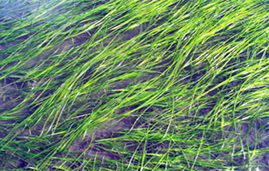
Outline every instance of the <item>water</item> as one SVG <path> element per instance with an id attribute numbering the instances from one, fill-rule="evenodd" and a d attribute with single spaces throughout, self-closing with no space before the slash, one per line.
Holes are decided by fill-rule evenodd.
<path id="1" fill-rule="evenodd" d="M 31 16 L 33 17 L 38 15 L 43 11 L 44 11 L 57 4 L 59 1 L 47 0 L 0 0 L 0 22 L 14 21 L 18 21 L 24 19 L 25 19 Z"/>

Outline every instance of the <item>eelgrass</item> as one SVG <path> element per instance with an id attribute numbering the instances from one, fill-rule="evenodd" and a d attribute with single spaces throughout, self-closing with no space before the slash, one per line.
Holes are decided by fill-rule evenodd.
<path id="1" fill-rule="evenodd" d="M 26 8 L 20 18 L 9 18 L 1 15 L 0 32 L 1 59 L 0 64 L 0 124 L 0 169 L 7 170 L 15 169 L 48 170 L 58 169 L 63 170 L 226 170 L 269 169 L 262 156 L 268 156 L 268 120 L 269 66 L 268 49 L 269 37 L 268 20 L 269 14 L 267 1 L 258 0 L 204 1 L 148 0 L 104 0 L 86 1 L 72 0 L 68 1 L 20 1 L 21 7 L 30 6 L 32 10 Z"/>

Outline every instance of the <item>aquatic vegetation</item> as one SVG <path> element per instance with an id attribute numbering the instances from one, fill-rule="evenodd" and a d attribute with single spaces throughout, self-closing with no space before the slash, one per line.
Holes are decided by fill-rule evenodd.
<path id="1" fill-rule="evenodd" d="M 8 170 L 20 168 L 34 170 L 212 170 L 225 170 L 269 169 L 268 159 L 269 72 L 269 31 L 268 27 L 269 19 L 268 3 L 262 0 L 201 1 L 169 0 L 119 0 L 17 1 L 0 1 L 0 159 L 0 168 Z"/>

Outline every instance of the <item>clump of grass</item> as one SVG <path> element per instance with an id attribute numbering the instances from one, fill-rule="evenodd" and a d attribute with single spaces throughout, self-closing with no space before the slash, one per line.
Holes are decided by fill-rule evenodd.
<path id="1" fill-rule="evenodd" d="M 268 5 L 262 1 L 219 1 L 178 1 L 174 0 L 144 1 L 99 0 L 91 1 L 35 1 L 23 1 L 24 5 L 32 6 L 31 10 L 26 10 L 21 18 L 8 18 L 1 15 L 0 34 L 1 59 L 0 64 L 0 167 L 6 170 L 21 168 L 35 170 L 223 170 L 268 169 L 268 165 L 262 156 L 268 156 L 268 96 L 269 88 L 268 63 Z"/>

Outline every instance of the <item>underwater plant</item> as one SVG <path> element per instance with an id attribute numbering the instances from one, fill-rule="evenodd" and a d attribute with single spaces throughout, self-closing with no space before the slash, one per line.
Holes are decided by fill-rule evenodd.
<path id="1" fill-rule="evenodd" d="M 268 131 L 269 103 L 269 45 L 269 4 L 263 0 L 216 0 L 212 1 L 184 0 L 61 0 L 1 0 L 0 6 L 0 170 L 22 169 L 27 170 L 203 170 L 269 170 L 269 136 Z"/>

